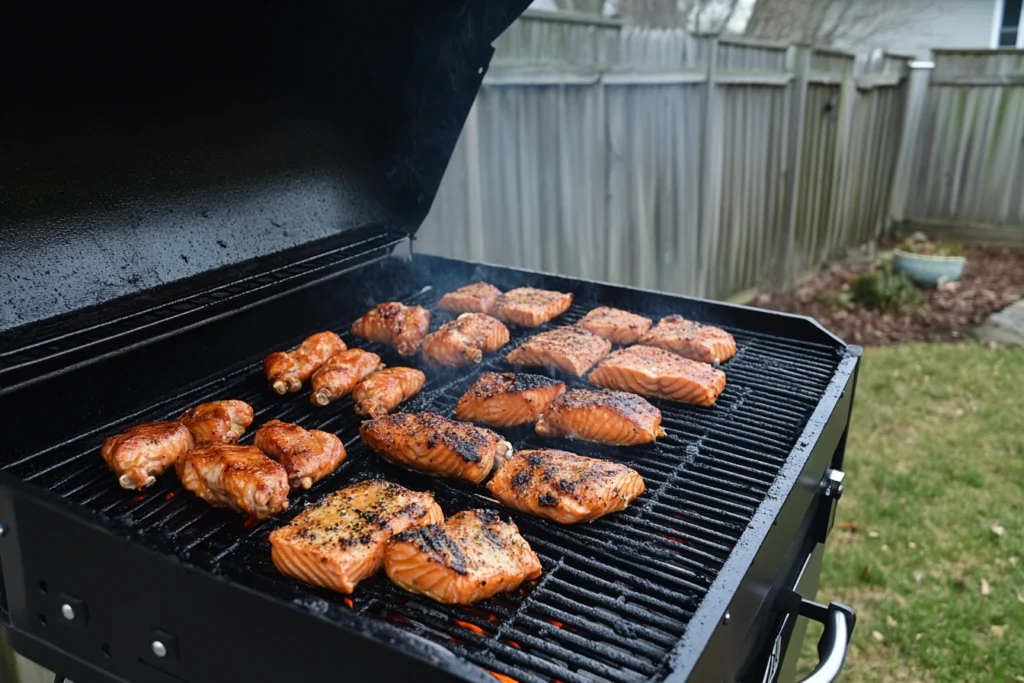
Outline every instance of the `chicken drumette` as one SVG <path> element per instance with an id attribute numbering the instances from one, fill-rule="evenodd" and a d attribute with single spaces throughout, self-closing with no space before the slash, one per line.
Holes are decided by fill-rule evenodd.
<path id="1" fill-rule="evenodd" d="M 253 444 L 271 458 L 283 465 L 288 474 L 289 482 L 292 487 L 308 489 L 316 482 L 333 472 L 346 459 L 346 451 L 341 441 L 336 435 L 318 430 L 306 430 L 299 426 L 274 419 L 258 428 Z"/>
<path id="2" fill-rule="evenodd" d="M 204 445 L 218 443 L 230 444 L 237 442 L 254 419 L 253 408 L 248 404 L 239 400 L 225 400 L 199 404 L 184 413 L 177 419 L 187 427 L 192 434 L 196 445 Z"/>
<path id="3" fill-rule="evenodd" d="M 271 353 L 264 361 L 264 369 L 268 382 L 277 393 L 282 395 L 300 390 L 302 384 L 330 357 L 345 350 L 347 347 L 337 334 L 328 330 L 311 335 L 298 347 L 292 351 Z"/>

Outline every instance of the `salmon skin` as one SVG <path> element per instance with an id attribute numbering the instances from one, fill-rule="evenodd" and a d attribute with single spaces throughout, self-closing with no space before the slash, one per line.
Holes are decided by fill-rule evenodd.
<path id="1" fill-rule="evenodd" d="M 548 403 L 567 389 L 564 383 L 544 376 L 524 373 L 484 373 L 460 399 L 455 412 L 456 419 L 486 424 L 499 427 L 508 427 L 534 423 Z"/>
<path id="2" fill-rule="evenodd" d="M 577 325 L 616 344 L 623 345 L 635 344 L 639 339 L 652 326 L 652 321 L 648 318 L 618 309 L 601 306 L 593 309 L 577 323 Z"/>
<path id="3" fill-rule="evenodd" d="M 611 350 L 611 343 L 607 340 L 579 327 L 560 327 L 537 334 L 509 353 L 506 357 L 509 363 L 516 365 L 541 366 L 560 370 L 580 377 Z"/>
<path id="4" fill-rule="evenodd" d="M 408 356 L 415 355 L 429 328 L 430 322 L 430 312 L 421 306 L 407 306 L 398 302 L 387 302 L 378 305 L 355 322 L 351 328 L 352 334 L 361 338 L 391 345 L 396 349 L 399 355 Z"/>
<path id="5" fill-rule="evenodd" d="M 589 522 L 610 513 L 623 510 L 645 491 L 645 482 L 637 472 L 620 463 L 585 457 L 559 450 L 543 449 L 517 452 L 500 467 L 486 486 L 502 503 L 514 509 L 563 524 Z"/>
<path id="6" fill-rule="evenodd" d="M 185 488 L 215 507 L 227 507 L 260 520 L 266 519 L 288 508 L 289 483 L 286 470 L 281 464 L 271 459 L 256 447 L 224 444 L 214 444 L 191 449 L 174 464 L 182 484 Z"/>
<path id="7" fill-rule="evenodd" d="M 478 483 L 482 482 L 491 472 L 496 460 L 500 462 L 512 452 L 511 444 L 492 431 L 464 422 L 456 422 L 432 413 L 400 413 L 364 422 L 360 427 L 360 436 L 369 448 L 391 462 L 422 472 Z"/>
<path id="8" fill-rule="evenodd" d="M 508 328 L 500 321 L 488 315 L 480 313 L 463 313 L 455 320 L 444 323 L 438 330 L 427 335 L 422 344 L 423 357 L 430 365 L 456 367 L 481 363 L 485 353 L 492 353 L 508 343 L 510 337 Z"/>
<path id="9" fill-rule="evenodd" d="M 573 301 L 573 294 L 524 287 L 511 290 L 500 297 L 494 309 L 496 317 L 506 322 L 525 327 L 537 327 L 566 312 Z"/>
<path id="10" fill-rule="evenodd" d="M 663 398 L 704 406 L 713 406 L 726 385 L 726 374 L 720 370 L 704 363 L 687 359 L 659 348 L 644 346 L 633 346 L 612 353 L 591 372 L 588 378 L 591 383 L 597 386 L 632 392 L 640 395 Z"/>
<path id="11" fill-rule="evenodd" d="M 458 313 L 472 312 L 492 314 L 502 293 L 500 289 L 488 283 L 480 282 L 466 285 L 441 297 L 437 305 L 440 309 Z"/>
<path id="12" fill-rule="evenodd" d="M 631 393 L 619 391 L 577 389 L 568 391 L 550 402 L 541 415 L 536 426 L 536 434 L 546 437 L 568 437 L 601 444 L 628 446 L 650 443 L 665 434 L 661 426 L 662 415 L 658 409 L 642 398 Z"/>
<path id="13" fill-rule="evenodd" d="M 377 572 L 382 567 L 386 542 L 394 535 L 414 527 L 443 522 L 443 513 L 429 492 L 415 492 L 383 480 L 368 480 L 328 495 L 301 513 L 288 525 L 272 532 L 269 537 L 272 562 L 280 572 L 304 582 L 346 594 L 351 594 L 359 582 Z"/>
<path id="14" fill-rule="evenodd" d="M 542 572 L 540 560 L 512 522 L 503 522 L 495 511 L 469 510 L 457 513 L 443 523 L 419 527 L 396 535 L 388 542 L 384 559 L 385 572 L 392 582 L 407 591 L 426 596 L 442 604 L 468 605 L 499 593 L 513 591 L 525 581 L 538 578 Z"/>
<path id="15" fill-rule="evenodd" d="M 264 369 L 268 382 L 277 393 L 282 395 L 299 390 L 304 382 L 330 357 L 347 349 L 346 345 L 335 332 L 323 331 L 310 336 L 297 348 L 288 352 L 276 352 L 268 355 L 264 361 Z"/>
<path id="16" fill-rule="evenodd" d="M 310 402 L 317 406 L 325 406 L 351 392 L 359 382 L 382 367 L 381 360 L 377 354 L 354 348 L 342 352 L 328 359 L 312 377 Z"/>
<path id="17" fill-rule="evenodd" d="M 297 425 L 275 420 L 271 420 L 260 427 L 255 434 L 254 445 L 274 460 L 282 464 L 287 472 L 290 485 L 294 488 L 308 489 L 316 482 L 335 471 L 345 459 L 347 454 L 341 441 L 336 435 L 318 430 L 306 430 Z"/>
<path id="18" fill-rule="evenodd" d="M 640 338 L 639 344 L 657 347 L 670 351 L 686 358 L 707 363 L 725 362 L 736 354 L 737 346 L 732 335 L 719 328 L 687 320 L 679 315 L 671 315 L 663 318 Z"/>
<path id="19" fill-rule="evenodd" d="M 229 444 L 237 442 L 254 420 L 254 413 L 251 405 L 239 400 L 224 400 L 204 403 L 189 409 L 177 419 L 187 427 L 192 434 L 197 445 L 203 445 L 213 443 L 225 443 Z"/>
<path id="20" fill-rule="evenodd" d="M 178 422 L 149 422 L 134 426 L 119 434 L 106 439 L 101 446 L 101 455 L 108 466 L 118 477 L 119 485 L 124 489 L 136 490 L 151 486 L 161 474 L 176 463 L 178 459 L 194 446 L 194 438 L 186 426 Z"/>
<path id="21" fill-rule="evenodd" d="M 405 367 L 392 367 L 374 372 L 357 384 L 352 391 L 355 412 L 359 415 L 374 418 L 382 417 L 396 408 L 401 403 L 416 395 L 422 388 L 426 380 L 425 374 L 417 369 Z"/>

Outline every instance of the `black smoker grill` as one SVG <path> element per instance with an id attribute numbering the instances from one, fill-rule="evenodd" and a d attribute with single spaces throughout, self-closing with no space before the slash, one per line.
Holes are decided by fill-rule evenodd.
<path id="1" fill-rule="evenodd" d="M 490 45 L 526 2 L 294 3 L 285 10 L 145 7 L 114 12 L 83 5 L 5 11 L 0 278 L 0 412 L 6 426 L 0 452 L 0 614 L 6 637 L 16 650 L 79 683 L 360 680 L 583 681 L 771 681 L 788 674 L 803 635 L 801 615 L 826 622 L 817 681 L 830 680 L 840 668 L 854 617 L 847 607 L 810 603 L 837 496 L 860 349 L 847 346 L 809 319 L 550 275 L 411 254 L 410 238 L 426 212 L 492 53 Z M 321 495 L 373 474 L 434 492 L 446 512 L 491 505 L 485 489 L 420 476 L 387 465 L 361 446 L 350 400 L 313 410 L 305 392 L 282 399 L 267 389 L 258 366 L 263 356 L 324 328 L 347 332 L 351 322 L 377 302 L 394 299 L 431 306 L 443 292 L 479 278 L 505 289 L 527 284 L 575 293 L 575 304 L 556 324 L 575 321 L 596 304 L 619 306 L 656 318 L 672 311 L 723 326 L 734 334 L 741 350 L 725 367 L 729 385 L 714 409 L 660 401 L 667 437 L 652 446 L 620 449 L 539 440 L 526 429 L 506 432 L 517 448 L 549 445 L 625 462 L 643 474 L 649 492 L 626 511 L 588 525 L 564 527 L 510 512 L 546 569 L 538 583 L 471 608 L 446 607 L 399 591 L 378 576 L 347 598 L 278 575 L 269 561 L 268 533 Z M 297 497 L 287 514 L 256 525 L 193 498 L 170 473 L 143 494 L 122 491 L 97 454 L 102 439 L 133 423 L 172 416 L 201 401 L 232 397 L 252 403 L 259 423 L 275 417 L 339 433 L 351 455 L 334 475 Z M 481 371 L 508 368 L 500 353 L 476 369 L 436 372 L 407 408 L 451 414 L 458 398 Z M 535 331 L 514 329 L 510 349 Z"/>

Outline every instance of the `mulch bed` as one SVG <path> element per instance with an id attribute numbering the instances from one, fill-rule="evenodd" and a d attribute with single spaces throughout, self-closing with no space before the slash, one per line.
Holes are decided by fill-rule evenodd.
<path id="1" fill-rule="evenodd" d="M 925 302 L 923 306 L 892 313 L 869 310 L 858 307 L 848 310 L 837 307 L 823 293 L 842 289 L 870 267 L 869 263 L 851 262 L 831 265 L 792 292 L 758 295 L 752 303 L 757 306 L 814 317 L 828 329 L 848 343 L 877 346 L 912 341 L 952 341 L 964 339 L 991 314 L 1024 297 L 1024 251 L 967 246 L 964 253 L 968 260 L 961 281 L 924 291 Z"/>

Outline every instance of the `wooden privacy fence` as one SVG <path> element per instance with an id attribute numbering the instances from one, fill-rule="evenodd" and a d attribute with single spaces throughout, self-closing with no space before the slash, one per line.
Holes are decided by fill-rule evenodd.
<path id="1" fill-rule="evenodd" d="M 874 239 L 884 227 L 905 115 L 907 59 L 885 54 L 871 61 L 840 53 L 759 41 L 696 37 L 679 30 L 659 30 L 527 15 L 504 34 L 431 211 L 418 235 L 416 250 L 708 297 L 726 297 L 769 280 L 781 285 L 839 251 Z"/>

